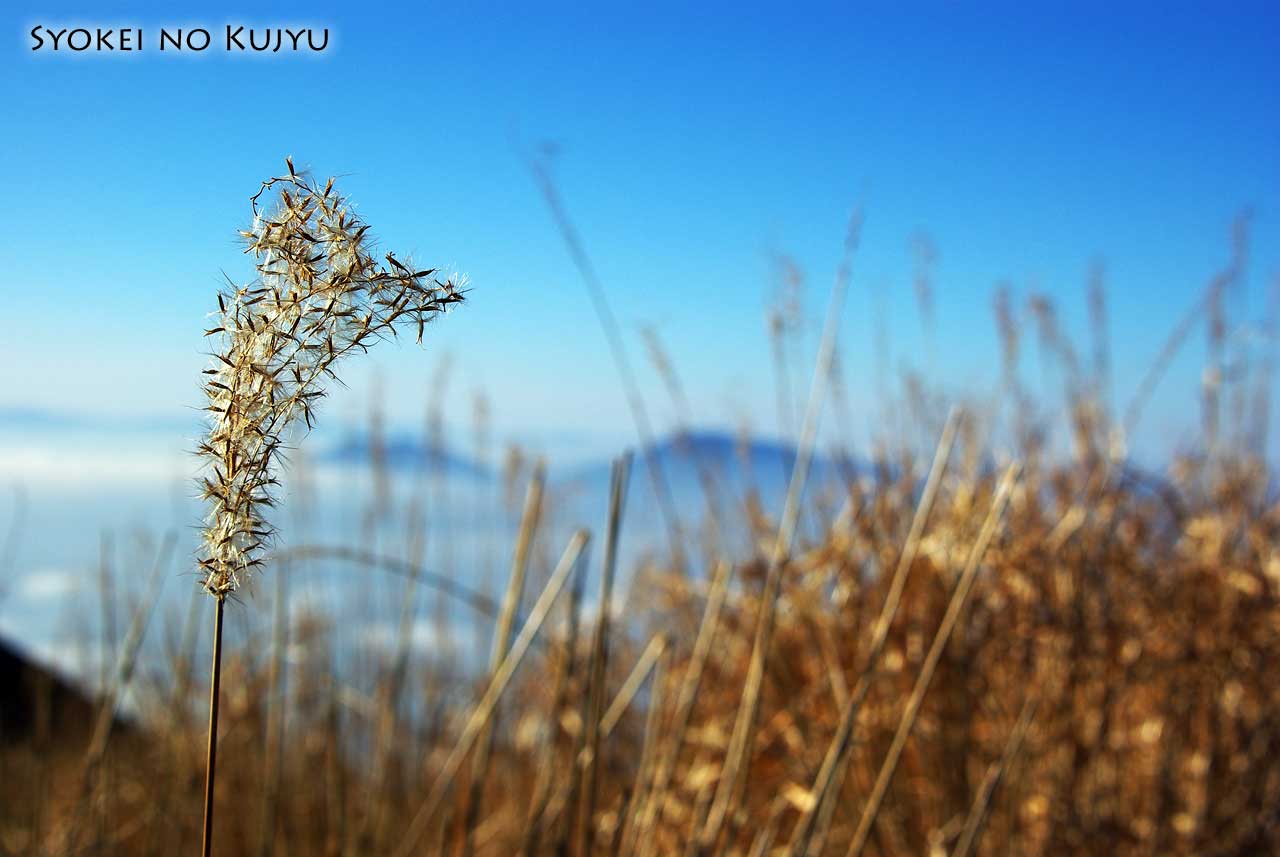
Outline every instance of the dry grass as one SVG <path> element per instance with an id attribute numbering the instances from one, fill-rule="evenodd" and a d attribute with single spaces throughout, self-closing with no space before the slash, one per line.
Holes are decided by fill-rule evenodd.
<path id="1" fill-rule="evenodd" d="M 943 478 L 850 734 L 847 756 L 820 795 L 811 790 L 865 666 L 919 498 L 922 476 L 910 466 L 876 484 L 853 487 L 848 514 L 830 526 L 821 541 L 801 546 L 783 568 L 771 651 L 761 684 L 758 734 L 745 759 L 746 776 L 713 853 L 747 853 L 767 825 L 774 852 L 795 840 L 800 821 L 817 809 L 814 837 L 827 854 L 846 854 L 862 820 L 867 854 L 951 853 L 964 837 L 970 854 L 1252 854 L 1280 846 L 1274 809 L 1280 790 L 1276 649 L 1280 617 L 1277 509 L 1262 505 L 1258 469 L 1191 467 L 1157 494 L 1115 470 L 1043 463 L 1028 467 L 980 563 L 965 567 L 995 493 L 994 475 L 966 476 L 954 465 Z M 259 761 L 268 731 L 269 665 L 243 651 L 228 661 L 219 801 L 219 854 L 250 854 L 268 823 L 274 854 L 453 853 L 468 838 L 475 854 L 580 853 L 584 829 L 591 853 L 679 854 L 698 838 L 725 758 L 748 672 L 767 561 L 764 553 L 736 564 L 737 587 L 651 569 L 629 601 L 627 622 L 611 630 L 607 696 L 618 695 L 652 628 L 669 639 L 650 694 L 640 694 L 607 734 L 590 720 L 609 707 L 594 701 L 591 634 L 568 638 L 563 627 L 533 647 L 534 627 L 516 643 L 529 662 L 517 673 L 509 656 L 498 662 L 500 683 L 428 724 L 396 720 L 392 758 L 375 769 L 349 750 L 377 729 L 377 712 L 330 681 L 325 624 L 296 621 L 289 637 L 313 654 L 291 669 L 277 798 L 269 820 L 258 812 L 268 777 Z M 93 844 L 103 854 L 179 853 L 199 838 L 200 726 L 180 707 L 151 713 L 143 742 L 133 736 L 112 753 L 112 820 Z M 3 837 L 10 854 L 38 852 L 25 831 L 35 817 L 47 842 L 86 816 L 72 813 L 79 766 L 71 753 L 64 764 L 50 761 L 45 794 L 6 785 Z M 505 710 L 483 766 L 465 764 L 501 700 Z M 5 749 L 6 771 L 42 765 L 19 748 Z M 358 844 L 350 837 L 370 811 L 383 816 Z M 470 825 L 460 803 L 469 794 L 483 798 Z M 930 649 L 940 627 L 951 627 L 950 641 Z M 954 595 L 966 581 L 973 587 L 959 607 Z M 552 610 L 545 598 L 531 621 Z"/>
<path id="2" fill-rule="evenodd" d="M 206 468 L 202 494 L 210 506 L 200 564 L 206 575 L 205 588 L 219 598 L 237 590 L 246 574 L 258 567 L 273 530 L 263 511 L 273 505 L 279 457 L 292 423 L 301 417 L 309 429 L 326 383 L 337 378 L 336 369 L 348 355 L 365 351 L 377 340 L 411 327 L 421 342 L 426 324 L 464 298 L 454 278 L 439 279 L 434 269 L 414 271 L 387 252 L 384 265 L 372 255 L 370 231 L 330 180 L 322 187 L 295 170 L 290 159 L 287 175 L 267 179 L 253 199 L 253 225 L 241 233 L 248 253 L 255 258 L 257 281 L 219 293 L 215 325 L 205 333 L 218 341 L 204 382 L 209 418 L 208 432 L 198 449 Z M 269 190 L 277 194 L 270 211 L 259 212 L 258 199 Z"/>
<path id="3" fill-rule="evenodd" d="M 550 574 L 540 561 L 541 469 L 528 478 L 529 496 L 506 597 L 495 600 L 354 548 L 336 548 L 348 561 L 397 569 L 414 589 L 431 586 L 469 603 L 495 628 L 487 673 L 470 677 L 389 651 L 376 698 L 341 683 L 333 666 L 343 615 L 281 618 L 278 639 L 306 654 L 284 666 L 247 646 L 228 653 L 218 785 L 218 854 L 746 855 L 1260 854 L 1280 851 L 1280 549 L 1280 512 L 1253 444 L 1216 443 L 1212 455 L 1181 460 L 1166 478 L 1127 465 L 1105 403 L 1107 349 L 1096 345 L 1091 370 L 1073 358 L 1047 301 L 1033 304 L 1043 342 L 1070 376 L 1064 421 L 1070 453 L 1055 456 L 1015 374 L 1021 327 L 1006 291 L 997 314 L 1005 347 L 1005 399 L 992 412 L 939 421 L 925 394 L 905 411 L 938 441 L 933 463 L 902 445 L 884 445 L 868 474 L 845 483 L 837 511 L 797 490 L 784 520 L 771 520 L 751 498 L 740 504 L 757 548 L 729 557 L 718 535 L 698 550 L 662 551 L 672 560 L 639 570 L 621 613 L 600 624 L 584 613 L 579 535 Z M 129 855 L 189 853 L 199 839 L 203 749 L 192 700 L 201 691 L 184 648 L 148 692 L 141 727 L 92 760 L 110 768 L 110 802 L 79 800 L 83 753 L 38 754 L 31 745 L 0 747 L 0 849 L 12 854 L 66 853 L 71 829 L 82 852 Z M 1017 440 L 1009 461 L 994 465 L 992 424 L 1004 420 Z M 600 510 L 610 544 L 625 521 L 616 491 L 612 514 Z M 321 552 L 294 545 L 291 576 Z M 546 580 L 524 613 L 525 585 Z M 1216 437 L 1229 438 L 1230 420 L 1214 421 Z M 694 532 L 682 519 L 667 534 Z M 734 523 L 707 518 L 716 533 Z M 600 596 L 614 599 L 610 573 Z"/>
<path id="4" fill-rule="evenodd" d="M 280 454 L 293 423 L 300 417 L 309 429 L 326 381 L 338 381 L 336 369 L 350 354 L 365 351 L 377 340 L 412 325 L 421 344 L 426 324 L 464 298 L 453 279 L 439 280 L 434 269 L 414 271 L 387 252 L 384 266 L 371 255 L 369 228 L 335 189 L 333 177 L 321 188 L 286 159 L 288 175 L 269 178 L 252 198 L 253 224 L 241 234 L 255 262 L 257 281 L 218 293 L 217 325 L 205 332 L 218 342 L 203 384 L 209 416 L 208 431 L 197 449 L 206 469 L 201 492 L 209 507 L 199 565 L 205 575 L 204 589 L 215 598 L 202 855 L 210 857 L 212 840 L 225 602 L 263 562 L 262 555 L 275 532 L 264 511 L 274 505 Z M 262 805 L 275 806 L 279 784 L 274 772 Z M 275 191 L 273 208 L 265 214 L 257 207 L 261 195 Z M 268 750 L 278 756 L 278 736 L 273 735 Z"/>

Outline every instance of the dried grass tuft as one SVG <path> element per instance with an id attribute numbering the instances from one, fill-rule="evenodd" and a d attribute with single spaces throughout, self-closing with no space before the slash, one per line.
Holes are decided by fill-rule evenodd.
<path id="1" fill-rule="evenodd" d="M 258 278 L 249 285 L 231 286 L 219 293 L 215 325 L 205 332 L 219 342 L 204 382 L 209 418 L 207 434 L 197 449 L 206 467 L 201 492 L 211 507 L 204 527 L 201 566 L 206 590 L 220 598 L 237 589 L 252 570 L 261 567 L 263 551 L 274 532 L 263 511 L 273 505 L 277 466 L 286 430 L 300 417 L 310 429 L 326 381 L 336 379 L 335 368 L 345 357 L 403 329 L 414 330 L 420 343 L 427 323 L 463 299 L 462 280 L 456 276 L 440 277 L 436 269 L 415 270 L 387 252 L 380 261 L 373 255 L 369 227 L 354 212 L 347 199 L 335 190 L 332 177 L 321 187 L 287 161 L 289 174 L 268 179 L 252 199 L 253 224 L 240 234 L 254 259 Z M 270 192 L 274 200 L 261 211 L 258 201 Z"/>

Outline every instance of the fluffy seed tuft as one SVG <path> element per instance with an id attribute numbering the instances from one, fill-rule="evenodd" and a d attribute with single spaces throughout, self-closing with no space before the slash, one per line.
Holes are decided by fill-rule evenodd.
<path id="1" fill-rule="evenodd" d="M 263 512 L 271 507 L 284 432 L 299 416 L 310 430 L 326 379 L 336 380 L 335 366 L 345 357 L 403 329 L 411 330 L 420 343 L 427 323 L 463 299 L 463 279 L 408 265 L 387 252 L 381 261 L 372 254 L 369 230 L 334 187 L 333 178 L 319 186 L 287 160 L 288 174 L 266 180 L 252 199 L 253 222 L 241 235 L 256 262 L 257 278 L 247 286 L 230 286 L 219 293 L 215 320 L 205 333 L 219 342 L 203 380 L 208 416 L 207 433 L 197 450 L 205 466 L 200 492 L 210 506 L 204 529 L 200 561 L 206 591 L 220 598 L 237 589 L 262 562 L 263 550 L 274 533 Z M 259 199 L 270 192 L 275 201 L 265 212 L 259 208 Z"/>

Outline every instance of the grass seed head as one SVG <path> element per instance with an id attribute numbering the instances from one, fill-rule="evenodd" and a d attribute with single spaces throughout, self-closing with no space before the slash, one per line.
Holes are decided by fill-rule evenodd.
<path id="1" fill-rule="evenodd" d="M 262 561 L 263 550 L 274 533 L 264 514 L 272 505 L 285 430 L 299 418 L 311 429 L 318 403 L 343 358 L 406 329 L 421 343 L 426 324 L 463 298 L 463 280 L 431 269 L 419 269 L 389 254 L 375 258 L 368 229 L 330 180 L 319 186 L 287 160 L 288 174 L 268 179 L 252 199 L 253 221 L 241 234 L 248 254 L 254 256 L 257 276 L 249 285 L 228 287 L 219 293 L 215 324 L 205 332 L 218 343 L 204 377 L 208 430 L 198 449 L 205 467 L 201 491 L 209 506 L 200 561 L 206 590 L 220 598 L 235 590 Z M 271 194 L 274 202 L 260 207 L 262 196 Z"/>

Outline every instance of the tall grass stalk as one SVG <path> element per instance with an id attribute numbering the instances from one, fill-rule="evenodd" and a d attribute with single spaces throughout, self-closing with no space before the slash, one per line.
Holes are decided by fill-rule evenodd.
<path id="1" fill-rule="evenodd" d="M 1040 698 L 1032 691 L 1028 695 L 1000 759 L 989 768 L 980 785 L 955 846 L 949 857 L 967 857 L 973 849 L 987 816 L 993 794 L 1020 751 L 1027 732 L 1034 718 Z"/>
<path id="2" fill-rule="evenodd" d="M 210 857 L 212 851 L 218 730 L 222 665 L 223 629 L 226 596 L 215 596 L 215 607 L 208 721 L 208 735 L 206 755 L 206 774 L 204 786 L 204 808 L 201 851 L 202 857 Z"/>
<path id="3" fill-rule="evenodd" d="M 870 689 L 872 679 L 899 608 L 910 570 L 915 559 L 953 449 L 960 418 L 959 412 L 953 409 L 943 430 L 922 492 L 910 525 L 904 546 L 898 558 L 880 613 L 872 627 L 871 636 L 861 673 L 855 687 L 843 706 L 839 723 L 811 789 L 815 801 L 812 806 L 803 811 L 793 831 L 789 852 L 798 855 L 807 855 L 817 809 L 825 802 L 834 800 L 838 786 L 837 775 L 849 747 L 858 714 Z"/>
<path id="4" fill-rule="evenodd" d="M 326 382 L 337 378 L 336 370 L 342 359 L 406 328 L 415 329 L 420 343 L 426 324 L 464 298 L 455 278 L 438 279 L 436 269 L 414 270 L 388 252 L 381 262 L 372 255 L 369 228 L 335 189 L 333 179 L 319 186 L 286 159 L 288 174 L 267 179 L 251 200 L 253 222 L 241 235 L 255 260 L 256 280 L 244 287 L 231 284 L 217 295 L 216 324 L 205 332 L 218 343 L 204 381 L 210 424 L 198 451 L 206 467 L 201 491 L 210 508 L 203 533 L 202 567 L 205 589 L 216 599 L 202 852 L 208 857 L 212 841 L 223 618 L 226 600 L 264 563 L 263 554 L 274 532 L 264 513 L 275 504 L 279 459 L 289 431 L 300 418 L 309 430 Z M 269 210 L 259 210 L 259 199 L 268 192 L 275 194 Z"/>
<path id="5" fill-rule="evenodd" d="M 95 806 L 95 798 L 103 801 L 111 783 L 101 781 L 109 744 L 117 723 L 118 707 L 128 692 L 151 617 L 163 586 L 163 578 L 176 544 L 176 536 L 169 532 L 157 550 L 151 571 L 138 597 L 127 634 L 118 651 L 114 652 L 114 663 L 105 671 L 108 677 L 93 723 L 90 740 L 82 765 L 77 802 L 77 816 L 87 808 L 92 810 L 96 834 L 102 839 L 102 831 L 96 828 L 99 816 L 104 814 L 105 807 Z M 78 825 L 69 829 L 62 848 L 75 848 L 86 826 Z"/>
<path id="6" fill-rule="evenodd" d="M 733 567 L 728 561 L 722 560 L 716 566 L 712 576 L 702 617 L 686 669 L 682 678 L 669 735 L 655 767 L 653 786 L 640 805 L 640 816 L 636 826 L 637 835 L 644 844 L 641 854 L 648 857 L 656 847 L 656 841 L 650 834 L 653 825 L 660 820 L 666 805 L 666 798 L 681 750 L 683 746 L 696 700 L 719 624 L 721 612 L 727 598 Z M 632 852 L 625 850 L 624 855 Z"/>
<path id="7" fill-rule="evenodd" d="M 651 422 L 615 315 L 594 266 L 562 201 L 547 159 L 530 159 L 529 167 L 576 268 L 584 283 L 620 379 L 631 416 L 636 428 L 641 450 L 665 527 L 673 566 L 684 569 L 687 565 L 680 522 L 667 476 L 660 461 Z"/>
<path id="8" fill-rule="evenodd" d="M 797 455 L 793 467 L 782 514 L 767 571 L 748 672 L 725 762 L 706 824 L 701 835 L 700 847 L 708 852 L 718 839 L 732 806 L 737 800 L 744 783 L 742 775 L 754 742 L 765 664 L 772 642 L 776 606 L 781 587 L 783 570 L 790 553 L 802 510 L 801 501 L 815 447 L 825 385 L 832 365 L 839 326 L 850 277 L 842 264 L 832 290 L 804 417 Z M 862 221 L 861 211 L 856 209 L 850 218 L 844 243 L 846 257 L 856 248 Z"/>
<path id="9" fill-rule="evenodd" d="M 393 852 L 399 857 L 405 857 L 414 852 L 438 809 L 452 787 L 453 781 L 464 760 L 492 716 L 502 695 L 549 614 L 566 581 L 576 568 L 581 554 L 588 540 L 587 531 L 578 531 L 571 539 L 560 561 L 507 654 L 491 678 L 486 692 L 474 708 L 430 792 L 414 816 L 399 847 Z"/>
<path id="10" fill-rule="evenodd" d="M 973 545 L 908 700 L 889 749 L 867 802 L 847 852 L 848 857 L 860 857 L 908 739 L 939 662 L 966 603 L 978 570 L 988 547 L 998 528 L 1005 508 L 1009 501 L 1021 466 L 1016 463 L 1006 469 L 998 485 L 989 512 Z"/>
<path id="11" fill-rule="evenodd" d="M 612 617 L 613 594 L 624 505 L 628 487 L 631 462 L 628 454 L 612 463 L 608 515 L 599 602 L 588 679 L 586 729 L 586 755 L 583 775 L 584 793 L 577 852 L 584 857 L 592 852 L 595 837 L 594 822 L 598 797 L 596 790 L 602 741 L 601 720 L 605 715 L 605 684 L 610 655 L 609 636 Z"/>
<path id="12" fill-rule="evenodd" d="M 490 679 L 494 675 L 508 652 L 511 636 L 524 593 L 524 586 L 536 531 L 541 513 L 546 480 L 545 465 L 540 460 L 535 467 L 529 483 L 516 541 L 511 572 L 496 626 L 490 654 L 489 671 Z M 483 798 L 483 788 L 488 773 L 494 738 L 496 715 L 485 726 L 477 742 L 477 752 L 472 764 L 470 792 L 464 820 L 465 829 L 462 850 L 463 857 L 470 857 L 474 850 L 474 829 L 480 818 Z"/>

